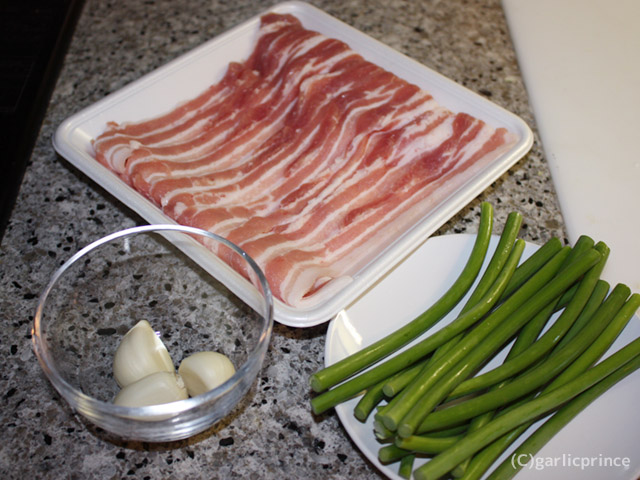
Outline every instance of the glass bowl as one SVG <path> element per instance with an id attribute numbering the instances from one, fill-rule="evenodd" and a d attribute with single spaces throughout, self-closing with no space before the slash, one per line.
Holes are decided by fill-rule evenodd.
<path id="1" fill-rule="evenodd" d="M 146 225 L 114 233 L 94 242 L 76 253 L 56 271 L 40 297 L 33 325 L 33 344 L 38 361 L 52 384 L 74 410 L 96 425 L 113 434 L 127 439 L 154 442 L 172 441 L 186 438 L 206 430 L 228 414 L 252 386 L 262 365 L 273 326 L 273 301 L 267 281 L 257 264 L 241 249 L 223 238 L 200 229 L 175 225 Z M 125 407 L 111 403 L 119 388 L 113 376 L 113 356 L 122 338 L 139 320 L 147 320 L 168 349 L 176 369 L 183 358 L 199 351 L 217 351 L 229 356 L 237 372 L 220 386 L 198 396 L 165 404 L 140 407 Z M 207 249 L 224 249 L 237 269 L 230 268 Z"/>

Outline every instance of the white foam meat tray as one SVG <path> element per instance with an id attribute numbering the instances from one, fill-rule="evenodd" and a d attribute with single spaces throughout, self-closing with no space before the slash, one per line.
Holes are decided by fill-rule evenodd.
<path id="1" fill-rule="evenodd" d="M 353 302 L 395 265 L 399 263 L 441 226 L 526 154 L 533 142 L 532 131 L 522 119 L 460 85 L 327 14 L 321 10 L 306 3 L 294 1 L 279 4 L 205 43 L 71 116 L 61 123 L 54 135 L 53 144 L 59 154 L 151 224 L 175 223 L 156 206 L 134 190 L 93 158 L 91 141 L 104 131 L 107 121 L 123 122 L 143 120 L 169 111 L 178 104 L 195 96 L 220 79 L 230 61 L 244 61 L 253 48 L 262 14 L 267 12 L 288 13 L 296 16 L 306 28 L 343 41 L 365 58 L 430 92 L 439 103 L 453 111 L 469 113 L 495 127 L 504 127 L 516 135 L 518 140 L 510 150 L 495 160 L 401 236 L 353 277 L 352 281 L 335 295 L 308 309 L 293 308 L 276 299 L 274 309 L 275 320 L 290 327 L 309 327 L 328 321 Z M 255 293 L 252 286 L 220 266 L 217 258 L 194 241 L 172 239 L 178 247 L 209 272 L 217 276 L 223 270 L 225 278 L 219 278 L 244 300 L 250 302 Z"/>

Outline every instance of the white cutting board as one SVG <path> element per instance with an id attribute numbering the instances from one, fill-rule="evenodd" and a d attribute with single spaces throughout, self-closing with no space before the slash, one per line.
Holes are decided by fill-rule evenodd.
<path id="1" fill-rule="evenodd" d="M 612 283 L 624 282 L 634 291 L 640 292 L 640 0 L 503 0 L 503 5 L 519 63 L 530 99 L 545 154 L 549 164 L 569 236 L 573 243 L 581 233 L 606 242 L 611 247 L 611 255 L 603 277 Z"/>

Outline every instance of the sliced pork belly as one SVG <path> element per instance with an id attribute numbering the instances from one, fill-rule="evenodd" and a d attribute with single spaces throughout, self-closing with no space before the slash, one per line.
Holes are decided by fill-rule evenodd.
<path id="1" fill-rule="evenodd" d="M 222 235 L 244 248 L 263 268 L 276 297 L 292 307 L 312 307 L 331 295 L 392 242 L 484 166 L 507 150 L 516 138 L 503 129 L 496 129 L 462 112 L 457 114 L 437 104 L 430 94 L 362 58 L 342 42 L 305 29 L 292 15 L 267 14 L 262 19 L 254 50 L 244 62 L 230 64 L 223 78 L 200 95 L 164 115 L 138 123 L 108 124 L 104 133 L 93 142 L 97 159 L 161 208 L 170 217 L 183 224 L 199 227 Z M 219 255 L 233 265 L 233 258 L 222 250 Z"/>

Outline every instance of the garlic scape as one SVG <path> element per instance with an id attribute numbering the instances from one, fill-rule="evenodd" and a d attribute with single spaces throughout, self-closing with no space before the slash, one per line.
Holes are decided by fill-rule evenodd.
<path id="1" fill-rule="evenodd" d="M 127 385 L 115 396 L 114 403 L 118 405 L 132 407 L 138 407 L 163 404 L 185 399 L 189 397 L 184 384 L 180 376 L 170 372 L 162 371 L 154 373 Z"/>
<path id="2" fill-rule="evenodd" d="M 171 358 L 161 339 L 156 334 L 147 320 L 141 320 L 123 337 L 114 355 L 113 368 L 114 377 L 119 386 L 123 388 L 145 377 L 158 372 L 168 372 L 172 374 L 176 371 Z"/>
<path id="3" fill-rule="evenodd" d="M 220 385 L 230 378 L 235 372 L 235 367 L 228 357 L 221 353 L 210 351 L 203 351 L 191 355 L 183 360 L 180 365 L 178 371 L 184 382 L 190 396 L 196 396 L 206 392 Z"/>

